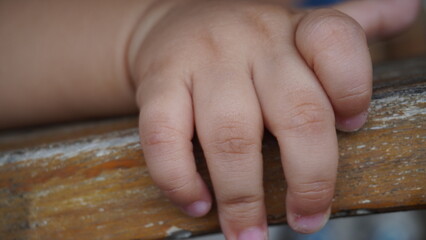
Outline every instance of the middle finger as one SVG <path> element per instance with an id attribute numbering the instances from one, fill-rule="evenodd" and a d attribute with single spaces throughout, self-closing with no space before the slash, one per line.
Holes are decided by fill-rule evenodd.
<path id="1" fill-rule="evenodd" d="M 227 239 L 266 239 L 266 215 L 264 205 L 262 177 L 262 167 L 261 140 L 263 132 L 263 126 L 260 108 L 251 79 L 249 68 L 243 64 L 231 64 L 211 67 L 198 75 L 194 75 L 194 103 L 195 119 L 198 135 L 205 154 L 217 201 L 220 221 L 223 231 Z"/>

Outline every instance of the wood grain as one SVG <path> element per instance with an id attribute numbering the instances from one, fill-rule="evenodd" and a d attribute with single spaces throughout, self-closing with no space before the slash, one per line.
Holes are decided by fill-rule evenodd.
<path id="1" fill-rule="evenodd" d="M 205 217 L 197 219 L 188 218 L 169 202 L 152 183 L 143 158 L 138 137 L 135 118 L 120 119 L 72 124 L 24 131 L 3 133 L 0 138 L 0 239 L 144 239 L 175 238 L 220 231 L 215 210 Z M 409 209 L 426 208 L 426 57 L 407 61 L 385 64 L 376 68 L 374 94 L 368 124 L 356 133 L 339 133 L 340 159 L 336 192 L 333 202 L 333 217 L 338 217 Z M 276 140 L 267 133 L 263 145 L 265 170 L 264 179 L 268 219 L 271 224 L 285 222 L 284 196 L 286 188 Z M 208 182 L 207 170 L 199 145 L 195 142 L 195 152 L 199 170 Z"/>

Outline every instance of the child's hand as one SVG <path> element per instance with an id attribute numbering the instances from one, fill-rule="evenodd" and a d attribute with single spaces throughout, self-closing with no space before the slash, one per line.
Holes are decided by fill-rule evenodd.
<path id="1" fill-rule="evenodd" d="M 292 12 L 283 3 L 287 0 L 229 0 L 47 1 L 41 3 L 32 1 L 2 1 L 0 5 L 0 80 L 0 128 L 97 116 L 128 113 L 136 110 L 128 77 L 134 80 L 140 112 L 140 130 L 145 157 L 153 179 L 169 198 L 191 216 L 202 216 L 208 212 L 212 203 L 211 195 L 196 170 L 191 143 L 195 127 L 206 157 L 217 201 L 222 229 L 228 239 L 261 239 L 266 237 L 266 218 L 263 193 L 261 144 L 264 126 L 276 136 L 278 140 L 288 186 L 286 203 L 288 223 L 297 231 L 309 233 L 320 229 L 327 220 L 333 195 L 338 157 L 335 127 L 347 131 L 357 130 L 365 123 L 371 92 L 371 64 L 364 32 L 371 37 L 380 37 L 401 30 L 414 19 L 419 0 L 385 0 L 355 1 L 336 6 L 341 12 L 329 9 L 306 12 Z"/>
<path id="2" fill-rule="evenodd" d="M 347 131 L 353 131 L 361 127 L 366 120 L 372 87 L 372 69 L 365 34 L 362 27 L 350 17 L 336 10 L 318 10 L 310 12 L 292 12 L 283 5 L 256 1 L 186 1 L 174 8 L 152 27 L 140 46 L 132 42 L 131 48 L 139 50 L 130 54 L 131 71 L 136 80 L 138 103 L 140 107 L 140 131 L 142 144 L 149 169 L 154 180 L 170 199 L 191 216 L 202 216 L 208 212 L 212 202 L 211 195 L 196 169 L 191 142 L 195 127 L 206 157 L 215 192 L 222 229 L 228 239 L 258 239 L 266 237 L 266 220 L 262 182 L 262 163 L 261 144 L 264 125 L 278 139 L 287 185 L 287 219 L 292 228 L 300 232 L 309 233 L 319 230 L 327 221 L 333 196 L 338 157 L 335 127 Z M 359 14 L 360 5 L 343 5 L 339 7 Z M 366 30 L 375 33 L 374 26 L 367 20 Z"/>

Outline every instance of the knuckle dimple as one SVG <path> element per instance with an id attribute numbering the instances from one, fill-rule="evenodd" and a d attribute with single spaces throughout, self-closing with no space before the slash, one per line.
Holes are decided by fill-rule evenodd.
<path id="1" fill-rule="evenodd" d="M 175 142 L 176 140 L 176 136 L 166 131 L 156 130 L 152 130 L 152 131 L 144 135 L 143 141 L 144 145 L 149 146 L 156 146 L 166 144 L 170 144 Z"/>
<path id="2" fill-rule="evenodd" d="M 316 103 L 304 103 L 297 105 L 290 111 L 288 111 L 285 117 L 285 120 L 279 125 L 280 127 L 279 131 L 287 132 L 296 132 L 300 137 L 303 133 L 308 134 L 313 134 L 322 132 L 326 130 L 326 127 L 330 118 L 327 116 L 330 110 L 323 107 Z"/>
<path id="3" fill-rule="evenodd" d="M 222 213 L 236 219 L 244 220 L 245 219 L 250 220 L 254 217 L 259 213 L 259 209 L 261 209 L 263 201 L 263 195 L 259 194 L 259 195 L 248 194 L 248 195 L 233 196 L 231 197 L 219 198 L 218 201 L 219 206 Z"/>
<path id="4" fill-rule="evenodd" d="M 339 114 L 343 114 L 346 116 L 350 116 L 358 113 L 368 108 L 371 98 L 372 91 L 370 86 L 366 84 L 362 84 L 357 87 L 343 91 L 338 92 L 332 99 L 333 104 L 335 109 Z"/>
<path id="5" fill-rule="evenodd" d="M 212 60 L 216 61 L 223 58 L 224 56 L 224 51 L 223 46 L 225 41 L 211 30 L 205 30 L 197 36 L 197 41 L 196 41 L 201 48 L 203 52 L 204 57 L 206 57 L 210 60 Z"/>
<path id="6" fill-rule="evenodd" d="M 249 154 L 256 144 L 251 140 L 246 139 L 243 137 L 236 137 L 238 136 L 232 137 L 230 136 L 216 141 L 214 144 L 215 151 L 216 153 L 231 154 L 236 154 L 240 155 L 245 154 Z"/>
<path id="7" fill-rule="evenodd" d="M 243 126 L 237 126 L 230 124 L 232 125 L 225 125 L 220 127 L 215 131 L 211 141 L 209 145 L 210 152 L 213 154 L 217 154 L 240 155 L 249 154 L 253 152 L 258 150 L 260 144 L 257 143 L 256 137 L 253 136 L 247 128 L 245 130 Z"/>
<path id="8" fill-rule="evenodd" d="M 153 176 L 153 178 L 156 184 L 164 193 L 169 194 L 176 193 L 183 190 L 189 186 L 190 186 L 192 182 L 193 182 L 191 177 L 179 171 L 175 171 L 162 176 L 156 176 L 158 177 Z"/>
<path id="9" fill-rule="evenodd" d="M 288 17 L 289 15 L 287 9 L 279 7 L 275 5 L 267 5 L 264 4 L 260 5 L 256 5 L 243 9 L 244 13 L 244 20 L 249 23 L 249 25 L 255 34 L 262 36 L 267 39 L 271 39 L 275 37 L 278 33 L 282 32 L 282 25 L 290 22 Z"/>
<path id="10" fill-rule="evenodd" d="M 144 132 L 141 136 L 141 141 L 144 146 L 151 147 L 160 147 L 166 145 L 171 145 L 178 142 L 181 137 L 180 138 L 181 133 L 179 131 L 172 127 L 164 124 L 160 124 L 159 123 L 155 124 L 151 124 L 149 129 L 145 131 Z"/>
<path id="11" fill-rule="evenodd" d="M 349 103 L 353 103 L 355 101 L 361 101 L 363 100 L 368 102 L 371 96 L 371 89 L 370 84 L 361 84 L 357 87 L 355 87 L 346 91 L 341 91 L 339 95 L 337 96 L 336 100 L 342 103 L 343 104 Z"/>
<path id="12" fill-rule="evenodd" d="M 234 206 L 239 207 L 243 205 L 245 206 L 256 205 L 261 201 L 262 201 L 262 196 L 260 195 L 247 194 L 249 195 L 244 195 L 236 196 L 226 197 L 220 200 L 221 204 L 229 207 L 230 205 L 231 207 Z"/>
<path id="13" fill-rule="evenodd" d="M 189 143 L 190 136 L 184 133 L 173 127 L 169 124 L 163 124 L 160 122 L 158 123 L 149 125 L 149 127 L 144 127 L 140 134 L 141 146 L 144 154 L 147 158 L 160 160 L 163 162 L 167 162 L 176 157 L 176 156 L 180 156 L 186 152 L 191 150 L 191 145 Z"/>
<path id="14" fill-rule="evenodd" d="M 300 201 L 303 201 L 309 203 L 323 201 L 330 201 L 334 193 L 334 183 L 331 181 L 315 181 L 317 182 L 301 183 L 291 187 L 290 189 L 291 193 Z"/>

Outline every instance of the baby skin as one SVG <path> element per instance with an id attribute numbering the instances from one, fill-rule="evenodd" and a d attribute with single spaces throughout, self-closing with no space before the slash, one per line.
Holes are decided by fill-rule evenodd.
<path id="1" fill-rule="evenodd" d="M 213 196 L 197 172 L 192 149 L 192 138 L 196 132 L 204 152 L 213 185 L 221 227 L 228 240 L 267 239 L 267 226 L 262 178 L 262 161 L 261 146 L 264 128 L 268 129 L 278 140 L 284 172 L 288 187 L 285 201 L 288 223 L 294 230 L 304 233 L 312 233 L 322 228 L 327 221 L 334 192 L 338 160 L 336 128 L 343 131 L 356 131 L 365 123 L 372 90 L 372 67 L 366 40 L 385 37 L 401 31 L 413 22 L 420 4 L 418 0 L 369 0 L 351 1 L 325 9 L 305 10 L 290 8 L 286 0 L 227 0 L 53 1 L 0 1 L 0 113 L 0 128 L 7 128 L 86 118 L 128 114 L 139 112 L 139 128 L 144 156 L 153 180 L 166 196 L 187 214 L 194 217 L 200 217 L 208 213 L 212 205 Z"/>

